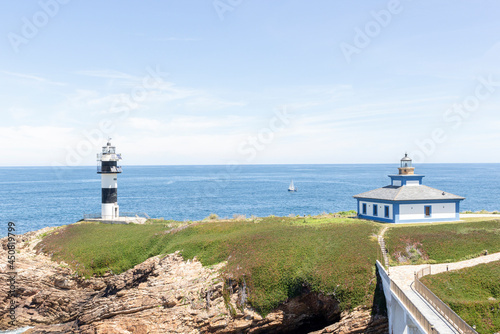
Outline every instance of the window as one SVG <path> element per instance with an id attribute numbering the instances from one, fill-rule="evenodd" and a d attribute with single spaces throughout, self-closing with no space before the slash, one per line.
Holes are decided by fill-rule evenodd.
<path id="1" fill-rule="evenodd" d="M 362 213 L 365 214 L 367 213 L 367 205 L 368 204 L 364 203 L 362 205 Z"/>
<path id="2" fill-rule="evenodd" d="M 378 216 L 378 205 L 373 205 L 373 216 Z"/>
<path id="3" fill-rule="evenodd" d="M 385 206 L 384 209 L 384 214 L 385 218 L 389 218 L 389 206 Z"/>
<path id="4" fill-rule="evenodd" d="M 424 206 L 425 212 L 425 217 L 431 217 L 432 209 L 431 211 L 431 206 Z"/>

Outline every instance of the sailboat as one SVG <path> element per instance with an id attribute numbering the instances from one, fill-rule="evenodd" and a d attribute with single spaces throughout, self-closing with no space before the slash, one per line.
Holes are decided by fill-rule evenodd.
<path id="1" fill-rule="evenodd" d="M 297 192 L 298 188 L 294 186 L 293 180 L 292 180 L 289 186 L 288 191 L 291 192 Z"/>

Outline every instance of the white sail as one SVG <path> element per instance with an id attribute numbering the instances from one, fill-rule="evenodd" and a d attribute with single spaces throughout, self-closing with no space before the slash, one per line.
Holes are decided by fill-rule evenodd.
<path id="1" fill-rule="evenodd" d="M 293 180 L 292 180 L 288 189 L 288 191 L 297 191 L 297 187 L 296 189 L 294 186 Z"/>

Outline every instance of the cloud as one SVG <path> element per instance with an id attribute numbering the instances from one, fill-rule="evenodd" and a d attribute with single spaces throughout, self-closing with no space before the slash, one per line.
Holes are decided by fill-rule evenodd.
<path id="1" fill-rule="evenodd" d="M 209 133 L 228 134 L 233 133 L 236 128 L 239 133 L 244 129 L 246 125 L 252 121 L 251 117 L 230 116 L 207 117 L 205 116 L 176 116 L 172 117 L 167 121 L 161 121 L 157 119 L 150 118 L 132 117 L 127 120 L 126 126 L 139 130 L 150 132 L 154 135 L 154 132 L 165 133 L 189 135 L 204 133 L 211 134 Z"/>
<path id="2" fill-rule="evenodd" d="M 75 129 L 68 127 L 42 126 L 16 126 L 14 127 L 0 127 L 0 150 L 3 156 L 2 161 L 2 165 L 50 165 L 54 161 L 56 152 L 63 150 L 66 145 L 74 140 Z"/>
<path id="3" fill-rule="evenodd" d="M 128 119 L 128 125 L 135 129 L 147 131 L 157 131 L 165 128 L 165 124 L 156 119 L 152 119 L 136 117 L 132 117 Z"/>
<path id="4" fill-rule="evenodd" d="M 41 83 L 60 86 L 66 86 L 67 84 L 65 83 L 53 81 L 44 78 L 39 76 L 27 74 L 11 72 L 9 71 L 2 71 L 4 70 L 0 71 L 0 72 L 5 74 L 19 78 L 26 79 L 33 82 Z"/>
<path id="5" fill-rule="evenodd" d="M 154 38 L 151 40 L 156 41 L 200 41 L 200 39 L 196 38 L 187 38 L 171 37 L 167 37 L 165 38 Z"/>
<path id="6" fill-rule="evenodd" d="M 106 69 L 104 70 L 81 70 L 73 72 L 74 74 L 93 77 L 112 79 L 134 79 L 139 80 L 140 78 L 121 72 L 119 71 Z"/>
<path id="7" fill-rule="evenodd" d="M 200 94 L 193 99 L 185 103 L 185 105 L 188 109 L 195 110 L 201 110 L 205 111 L 222 109 L 230 107 L 242 107 L 247 104 L 244 102 L 237 102 L 229 101 L 218 98 L 206 93 L 198 92 L 202 94 Z"/>

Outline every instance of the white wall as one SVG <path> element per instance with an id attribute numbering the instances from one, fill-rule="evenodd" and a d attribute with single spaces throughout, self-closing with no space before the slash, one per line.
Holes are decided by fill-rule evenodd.
<path id="1" fill-rule="evenodd" d="M 101 213 L 102 219 L 114 219 L 119 217 L 119 207 L 117 204 L 113 203 L 102 203 L 102 209 Z"/>
<path id="2" fill-rule="evenodd" d="M 373 207 L 374 205 L 378 205 L 378 213 L 376 217 L 384 218 L 389 219 L 393 219 L 393 205 L 391 204 L 378 203 L 366 201 L 359 201 L 359 209 L 358 213 L 367 216 L 375 217 L 373 215 Z M 389 206 L 389 217 L 385 217 L 385 205 Z M 367 209 L 366 214 L 363 213 L 363 203 L 367 204 Z"/>
<path id="3" fill-rule="evenodd" d="M 407 308 L 395 294 L 391 290 L 391 281 L 386 270 L 385 270 L 378 260 L 376 263 L 381 280 L 384 294 L 386 300 L 386 304 L 388 315 L 389 329 L 389 333 L 414 334 L 426 334 L 425 330 L 419 326 Z"/>
<path id="4" fill-rule="evenodd" d="M 117 174 L 100 174 L 102 175 L 101 180 L 101 188 L 109 189 L 113 188 L 117 188 Z"/>
<path id="5" fill-rule="evenodd" d="M 420 184 L 418 180 L 407 180 L 406 185 L 409 186 L 419 186 Z"/>
<path id="6" fill-rule="evenodd" d="M 455 218 L 456 214 L 455 209 L 455 203 L 437 203 L 427 204 L 401 204 L 399 207 L 399 220 L 430 219 Z M 430 205 L 431 207 L 431 217 L 426 217 L 424 207 Z"/>
<path id="7" fill-rule="evenodd" d="M 393 180 L 393 186 L 401 186 L 402 183 L 401 180 Z"/>

